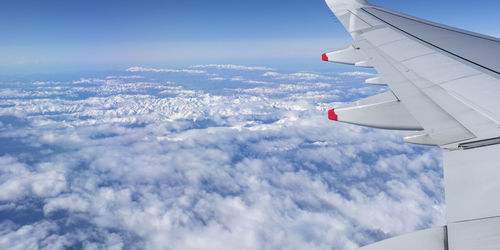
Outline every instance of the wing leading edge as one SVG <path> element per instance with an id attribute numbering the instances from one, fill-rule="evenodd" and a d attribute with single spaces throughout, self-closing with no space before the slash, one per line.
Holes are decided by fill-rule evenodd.
<path id="1" fill-rule="evenodd" d="M 490 197 L 500 191 L 500 185 L 494 184 L 500 177 L 500 163 L 495 162 L 496 152 L 500 152 L 500 61 L 500 39 L 479 34 L 423 20 L 372 5 L 363 0 L 326 0 L 328 5 L 355 41 L 353 45 L 333 52 L 323 54 L 322 58 L 326 61 L 350 64 L 363 67 L 374 67 L 380 76 L 366 81 L 372 84 L 386 84 L 391 88 L 391 92 L 361 100 L 343 107 L 329 111 L 329 119 L 378 128 L 417 130 L 414 134 L 404 138 L 406 142 L 427 145 L 436 145 L 453 151 L 444 153 L 445 188 L 448 217 L 443 236 L 443 228 L 420 232 L 363 248 L 367 250 L 376 249 L 399 249 L 409 241 L 416 241 L 426 237 L 443 240 L 443 244 L 435 244 L 430 249 L 459 249 L 476 249 L 494 247 L 500 248 L 500 229 L 500 209 L 500 203 Z"/>

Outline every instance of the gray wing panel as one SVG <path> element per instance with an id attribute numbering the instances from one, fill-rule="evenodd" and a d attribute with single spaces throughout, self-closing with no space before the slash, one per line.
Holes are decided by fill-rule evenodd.
<path id="1" fill-rule="evenodd" d="M 452 151 L 444 153 L 443 161 L 445 185 L 445 190 L 447 210 L 447 220 L 450 222 L 456 222 L 500 216 L 500 200 L 497 195 L 500 193 L 500 163 L 498 160 L 498 155 L 500 151 L 500 145 L 492 145 L 494 146 L 482 147 L 473 149 Z"/>
<path id="2" fill-rule="evenodd" d="M 371 245 L 360 248 L 359 250 L 426 250 L 448 250 L 446 239 L 446 229 L 442 227 L 438 227 L 412 233 L 400 236 L 379 242 L 375 243 Z"/>
<path id="3" fill-rule="evenodd" d="M 450 223 L 448 226 L 448 235 L 449 249 L 454 250 L 493 250 L 500 249 L 500 218 L 496 217 L 497 218 L 489 218 L 482 220 L 469 221 L 457 223 Z"/>
<path id="4" fill-rule="evenodd" d="M 500 74 L 500 60 L 497 59 L 500 57 L 500 40 L 495 38 L 473 33 L 434 23 L 411 17 L 398 13 L 380 8 L 374 7 L 372 8 L 363 8 L 363 10 L 378 18 L 382 21 L 403 32 L 427 44 L 459 58 L 482 68 L 496 74 Z"/>
<path id="5" fill-rule="evenodd" d="M 500 249 L 500 199 L 497 197 L 500 192 L 500 163 L 498 160 L 498 154 L 500 151 L 500 145 L 489 146 L 465 150 L 459 150 L 444 153 L 444 169 L 446 204 L 447 210 L 448 232 L 449 248 L 456 250 L 483 249 Z"/>

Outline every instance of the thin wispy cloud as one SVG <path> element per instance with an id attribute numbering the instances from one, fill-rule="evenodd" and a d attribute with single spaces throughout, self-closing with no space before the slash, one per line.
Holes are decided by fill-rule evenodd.
<path id="1" fill-rule="evenodd" d="M 268 77 L 275 79 L 286 80 L 338 80 L 339 78 L 329 76 L 321 74 L 315 73 L 302 72 L 287 74 L 270 71 L 263 74 L 263 76 Z"/>
<path id="2" fill-rule="evenodd" d="M 130 67 L 125 71 L 132 72 L 161 72 L 178 73 L 182 73 L 199 74 L 203 74 L 207 72 L 202 70 L 181 69 L 164 69 L 148 68 L 136 66 L 134 67 Z"/>
<path id="3" fill-rule="evenodd" d="M 270 71 L 275 69 L 259 66 L 245 66 L 241 65 L 225 64 L 208 64 L 206 65 L 196 65 L 188 67 L 190 68 L 209 68 L 220 69 L 239 70 L 244 70 L 249 71 L 247 70 L 254 71 L 252 70 L 259 71 Z"/>
<path id="4" fill-rule="evenodd" d="M 371 77 L 376 76 L 376 74 L 367 72 L 353 71 L 355 72 L 343 72 L 338 74 L 341 76 L 346 76 L 363 77 Z"/>

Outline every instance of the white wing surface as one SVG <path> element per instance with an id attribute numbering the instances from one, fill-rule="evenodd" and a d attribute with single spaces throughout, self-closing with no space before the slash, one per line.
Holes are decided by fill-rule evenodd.
<path id="1" fill-rule="evenodd" d="M 500 192 L 500 163 L 497 159 L 500 152 L 500 39 L 470 32 L 423 20 L 372 5 L 363 0 L 326 0 L 327 4 L 354 39 L 354 44 L 336 51 L 323 54 L 323 60 L 365 67 L 374 67 L 380 76 L 366 81 L 370 84 L 387 84 L 393 92 L 369 98 L 329 111 L 329 119 L 378 128 L 416 130 L 415 134 L 404 138 L 406 142 L 427 145 L 436 145 L 452 151 L 444 153 L 445 186 L 448 225 L 444 227 L 443 249 L 500 249 L 500 196 L 496 197 Z M 434 232 L 433 241 L 441 235 L 437 229 L 369 246 L 362 249 L 402 249 L 402 238 L 409 242 L 418 241 Z"/>

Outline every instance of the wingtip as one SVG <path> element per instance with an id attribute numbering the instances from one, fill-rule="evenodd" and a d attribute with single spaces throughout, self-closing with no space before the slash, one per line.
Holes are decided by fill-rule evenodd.
<path id="1" fill-rule="evenodd" d="M 338 121 L 338 115 L 336 114 L 334 109 L 332 109 L 328 111 L 328 116 L 329 120 Z"/>
<path id="2" fill-rule="evenodd" d="M 325 61 L 329 61 L 328 57 L 325 52 L 324 54 L 323 52 L 322 56 L 322 60 Z"/>

